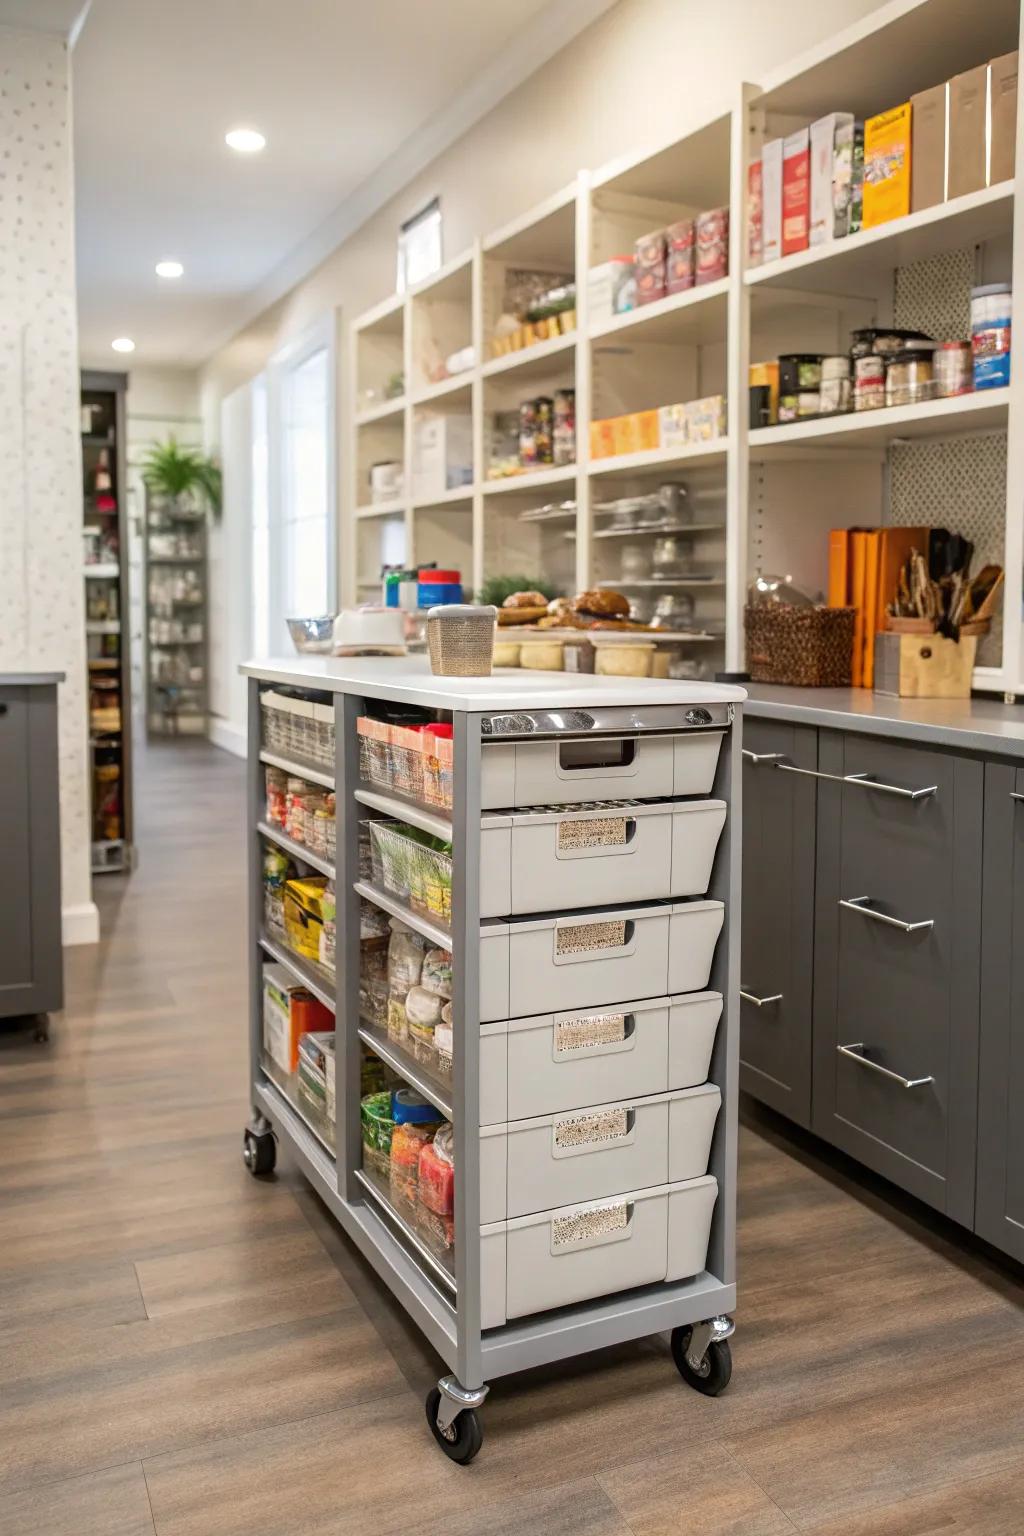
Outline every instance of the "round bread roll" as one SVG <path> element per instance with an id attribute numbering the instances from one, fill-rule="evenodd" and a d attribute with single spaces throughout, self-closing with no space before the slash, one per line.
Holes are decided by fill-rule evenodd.
<path id="1" fill-rule="evenodd" d="M 504 601 L 502 606 L 507 609 L 530 608 L 539 608 L 544 609 L 547 605 L 547 600 L 542 593 L 535 591 L 525 591 L 510 594 Z"/>
<path id="2" fill-rule="evenodd" d="M 611 590 L 598 589 L 582 592 L 575 598 L 574 605 L 577 612 L 603 618 L 628 618 L 630 611 L 630 601 L 622 594 Z"/>

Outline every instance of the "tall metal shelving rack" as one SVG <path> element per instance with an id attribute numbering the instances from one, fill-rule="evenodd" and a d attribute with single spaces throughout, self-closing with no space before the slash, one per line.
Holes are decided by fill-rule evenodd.
<path id="1" fill-rule="evenodd" d="M 209 598 L 207 518 L 203 511 L 158 500 L 147 489 L 144 546 L 145 643 L 145 698 L 147 734 L 151 737 L 206 735 L 209 710 Z M 153 592 L 157 582 L 170 589 L 158 598 Z M 153 549 L 154 537 L 173 547 Z"/>
<path id="2" fill-rule="evenodd" d="M 740 729 L 736 689 L 645 682 L 608 689 L 609 679 L 557 680 L 546 712 L 526 703 L 546 690 L 508 675 L 491 679 L 431 679 L 425 664 L 299 660 L 247 664 L 250 1026 L 252 1119 L 244 1132 L 245 1160 L 254 1174 L 272 1170 L 279 1140 L 352 1239 L 452 1371 L 427 1398 L 428 1423 L 447 1455 L 468 1462 L 480 1446 L 478 1410 L 494 1377 L 665 1330 L 673 1330 L 673 1355 L 682 1376 L 701 1391 L 715 1393 L 728 1379 L 729 1312 L 735 1307 L 735 1219 L 738 1043 L 738 944 Z M 724 1000 L 707 1078 L 722 1094 L 708 1170 L 718 1182 L 705 1266 L 692 1278 L 640 1286 L 482 1328 L 481 1243 L 459 1235 L 481 1231 L 481 1018 L 481 939 L 480 865 L 482 757 L 496 746 L 536 732 L 569 737 L 607 729 L 594 705 L 635 703 L 619 711 L 619 731 L 716 731 L 722 738 L 711 794 L 728 807 L 706 900 L 724 904 L 724 924 L 714 947 L 707 987 Z M 385 1188 L 361 1168 L 361 1053 L 366 1047 L 453 1122 L 455 1143 L 455 1264 L 439 1259 L 395 1208 Z M 450 1091 L 360 1015 L 360 902 L 364 898 L 453 954 L 453 1082 Z M 336 1153 L 313 1120 L 263 1067 L 262 969 L 267 958 L 280 963 L 336 1016 Z M 449 713 L 453 724 L 454 808 L 450 820 L 402 796 L 382 794 L 360 779 L 358 717 L 381 702 Z M 453 862 L 451 927 L 427 919 L 359 873 L 360 819 L 387 813 L 450 840 Z M 336 974 L 332 976 L 268 935 L 264 923 L 263 858 L 269 842 L 336 882 Z M 337 790 L 336 861 L 312 854 L 267 822 L 264 777 L 267 764 Z M 334 771 L 268 749 L 262 735 L 261 691 L 281 688 L 334 711 Z"/>
<path id="3" fill-rule="evenodd" d="M 92 868 L 94 873 L 126 871 L 133 867 L 132 718 L 126 441 L 127 374 L 85 369 L 81 375 L 83 478 L 83 528 L 91 533 L 82 559 L 86 589 L 86 638 L 90 728 L 89 747 L 92 805 Z M 89 617 L 94 608 L 103 607 L 104 617 Z M 101 477 L 101 491 L 96 489 L 98 471 Z"/>

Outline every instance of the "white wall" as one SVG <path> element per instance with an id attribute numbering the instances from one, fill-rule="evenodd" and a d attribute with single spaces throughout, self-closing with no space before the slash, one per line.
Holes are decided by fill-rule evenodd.
<path id="1" fill-rule="evenodd" d="M 596 169 L 614 158 L 675 138 L 733 105 L 743 80 L 754 84 L 798 54 L 878 8 L 884 0 L 792 0 L 773 5 L 756 0 L 621 0 L 493 109 L 340 246 L 320 267 L 207 361 L 200 374 L 202 412 L 209 443 L 219 440 L 222 400 L 265 368 L 269 357 L 321 316 L 340 307 L 345 323 L 393 291 L 397 234 L 400 222 L 435 196 L 441 196 L 446 261 L 569 182 L 581 168 Z M 224 657 L 216 664 L 226 673 L 243 657 Z M 339 402 L 345 361 L 339 357 Z M 382 80 L 382 110 L 386 110 L 387 82 Z"/>
<path id="2" fill-rule="evenodd" d="M 82 541 L 82 497 L 69 64 L 66 42 L 56 37 L 0 28 L 3 88 L 0 92 L 0 145 L 4 146 L 0 184 L 0 460 L 4 490 L 0 510 L 0 670 L 63 671 L 67 677 L 59 689 L 60 805 L 65 943 L 89 943 L 98 938 L 98 918 L 91 891 L 91 820 L 87 741 L 87 704 Z"/>

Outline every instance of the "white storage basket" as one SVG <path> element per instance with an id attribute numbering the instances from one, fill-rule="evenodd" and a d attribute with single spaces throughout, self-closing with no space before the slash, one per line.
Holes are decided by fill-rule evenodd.
<path id="1" fill-rule="evenodd" d="M 726 818 L 726 803 L 717 799 L 680 802 L 612 802 L 581 810 L 553 810 L 548 807 L 508 816 L 485 816 L 482 820 L 481 847 L 480 912 L 486 918 L 623 901 L 640 901 L 705 894 L 710 882 L 715 855 Z"/>
<path id="2" fill-rule="evenodd" d="M 569 804 L 596 799 L 648 799 L 711 794 L 724 731 L 691 731 L 675 735 L 637 733 L 632 735 L 485 743 L 482 755 L 482 808 L 493 809 L 546 804 Z"/>
<path id="3" fill-rule="evenodd" d="M 496 1124 L 607 1102 L 617 1097 L 650 1095 L 705 1083 L 724 1001 L 718 992 L 697 993 L 629 1002 L 613 1008 L 542 1015 L 481 1025 L 480 1051 L 480 1125 Z"/>
<path id="4" fill-rule="evenodd" d="M 587 1202 L 481 1227 L 481 1320 L 483 1328 L 499 1327 L 508 1320 L 650 1284 L 693 1277 L 704 1271 L 717 1189 L 714 1176 L 632 1192 L 611 1201 Z"/>
<path id="5" fill-rule="evenodd" d="M 481 924 L 480 956 L 480 1018 L 482 1022 L 578 1008 L 603 1007 L 632 998 L 701 990 L 707 986 L 717 940 L 724 921 L 724 904 L 718 901 L 664 903 Z"/>
<path id="6" fill-rule="evenodd" d="M 721 1096 L 718 1086 L 707 1084 L 673 1093 L 576 1109 L 484 1129 L 481 1133 L 481 1221 L 485 1223 L 526 1215 L 551 1206 L 606 1198 L 630 1190 L 697 1178 L 706 1173 Z"/>

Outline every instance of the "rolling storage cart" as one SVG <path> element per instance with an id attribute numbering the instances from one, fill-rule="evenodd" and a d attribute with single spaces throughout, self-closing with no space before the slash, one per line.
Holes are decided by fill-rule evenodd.
<path id="1" fill-rule="evenodd" d="M 499 673 L 490 678 L 433 678 L 424 659 L 303 659 L 249 663 L 250 1002 L 253 1116 L 244 1133 L 244 1159 L 254 1175 L 272 1171 L 280 1142 L 451 1369 L 426 1398 L 428 1426 L 449 1458 L 468 1463 L 481 1447 L 480 1409 L 493 1377 L 669 1329 L 675 1366 L 694 1388 L 713 1396 L 728 1383 L 735 1285 L 740 689 L 569 674 Z M 289 984 L 322 1021 L 288 1041 L 278 1013 L 265 1022 L 264 979 L 278 1009 Z M 412 957 L 412 985 L 396 993 L 394 957 Z"/>

